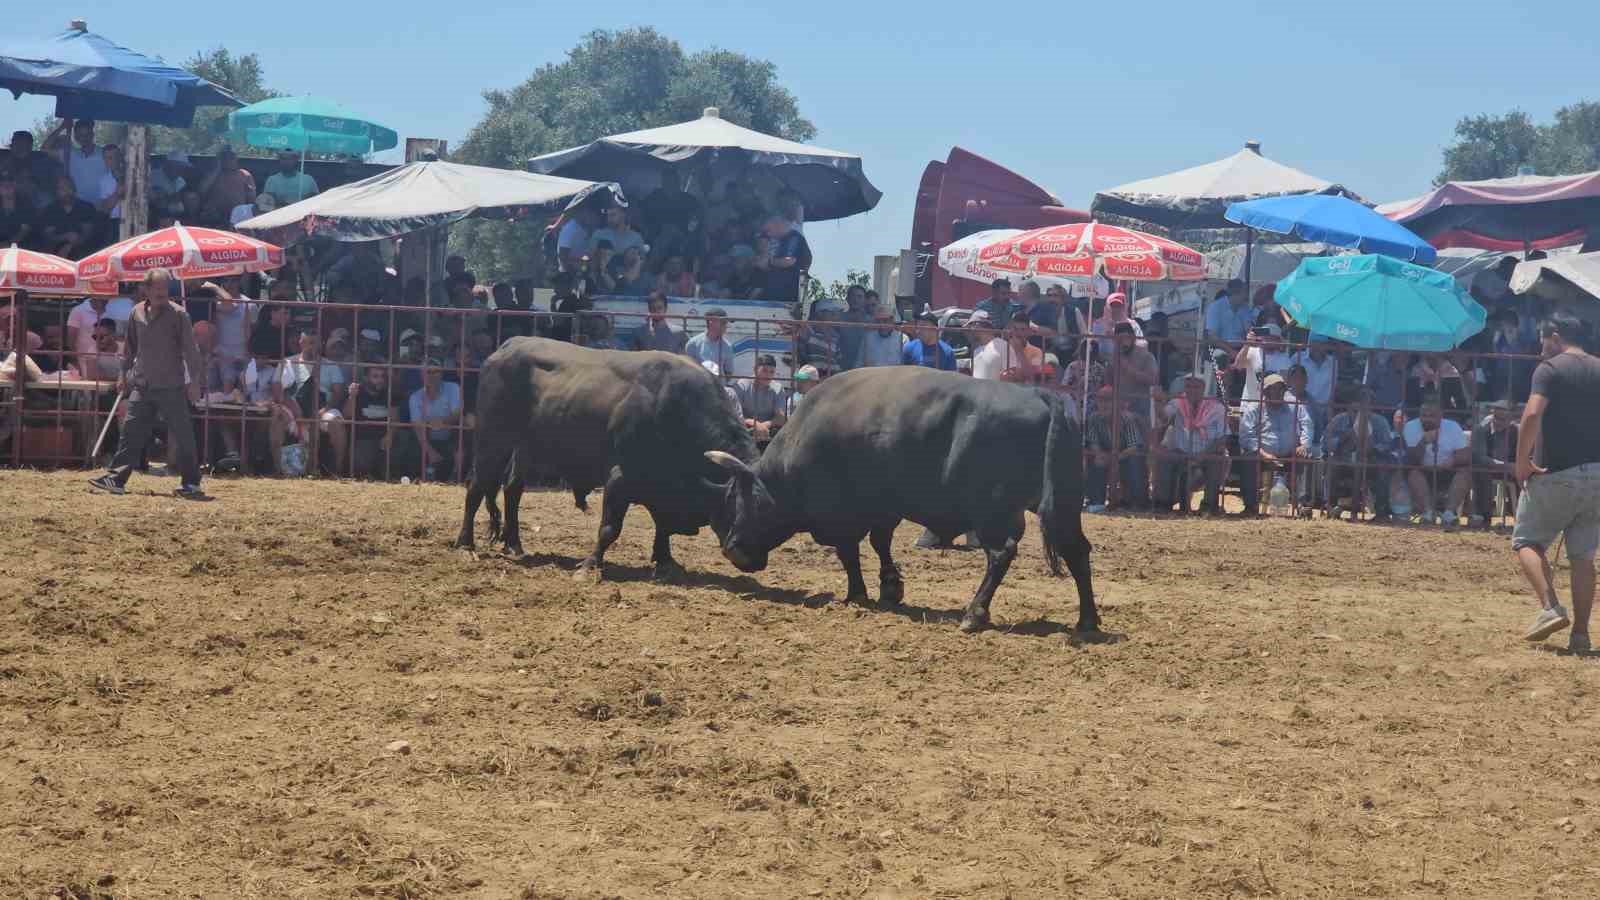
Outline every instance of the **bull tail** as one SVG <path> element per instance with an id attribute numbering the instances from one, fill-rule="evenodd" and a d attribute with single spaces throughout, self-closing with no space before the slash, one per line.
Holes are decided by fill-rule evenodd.
<path id="1" fill-rule="evenodd" d="M 1081 524 L 1083 489 L 1082 443 L 1077 426 L 1066 415 L 1063 398 L 1051 394 L 1047 399 L 1051 413 L 1044 446 L 1043 482 L 1038 510 L 1045 558 L 1053 575 L 1063 576 L 1062 555 L 1071 557 L 1084 539 Z"/>

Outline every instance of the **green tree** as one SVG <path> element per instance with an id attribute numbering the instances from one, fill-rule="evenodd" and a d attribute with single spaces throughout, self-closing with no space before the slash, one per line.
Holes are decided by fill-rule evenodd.
<path id="1" fill-rule="evenodd" d="M 1444 168 L 1435 179 L 1436 185 L 1453 180 L 1477 180 L 1512 176 L 1523 166 L 1531 167 L 1536 174 L 1547 175 L 1573 174 L 1600 168 L 1600 103 L 1584 101 L 1557 110 L 1554 121 L 1548 124 L 1536 124 L 1525 112 L 1515 111 L 1500 116 L 1482 115 L 1461 118 L 1455 126 L 1455 142 L 1444 150 Z"/>
<path id="2" fill-rule="evenodd" d="M 806 280 L 803 300 L 808 304 L 824 299 L 832 299 L 843 300 L 849 288 L 853 286 L 871 288 L 871 275 L 866 271 L 854 268 L 849 268 L 842 279 L 836 279 L 826 285 L 821 279 L 811 278 Z"/>
<path id="3" fill-rule="evenodd" d="M 563 61 L 540 66 L 525 82 L 508 90 L 488 90 L 483 95 L 489 109 L 452 156 L 460 162 L 521 170 L 529 157 L 583 144 L 611 134 L 670 124 L 698 117 L 705 106 L 718 106 L 723 117 L 741 125 L 794 140 L 813 138 L 816 128 L 800 115 L 795 97 L 778 83 L 774 65 L 721 49 L 686 55 L 678 43 L 649 27 L 619 31 L 595 31 L 585 36 Z M 469 221 L 451 229 L 452 251 L 464 254 L 478 278 L 500 278 L 524 275 L 537 269 L 538 241 L 545 222 L 529 221 L 508 226 L 498 222 Z"/>
<path id="4" fill-rule="evenodd" d="M 259 59 L 254 53 L 235 56 L 226 48 L 218 47 L 207 52 L 198 53 L 183 64 L 183 68 L 228 90 L 245 104 L 258 102 L 281 94 L 266 87 Z M 223 107 L 203 107 L 196 111 L 192 127 L 181 129 L 159 126 L 151 128 L 150 145 L 152 154 L 181 150 L 188 153 L 209 154 L 219 149 L 225 141 L 226 119 L 230 109 Z M 270 151 L 246 147 L 236 147 L 236 151 L 243 155 L 270 155 Z"/>

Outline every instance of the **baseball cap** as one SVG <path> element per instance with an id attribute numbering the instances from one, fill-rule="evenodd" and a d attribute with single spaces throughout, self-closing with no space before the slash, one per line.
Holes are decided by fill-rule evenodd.
<path id="1" fill-rule="evenodd" d="M 1263 381 L 1262 390 L 1264 391 L 1275 386 L 1286 386 L 1288 382 L 1280 375 L 1275 373 L 1267 376 Z"/>
<path id="2" fill-rule="evenodd" d="M 359 338 L 376 342 L 380 342 L 384 339 L 380 330 L 369 328 L 363 329 L 359 332 Z"/>
<path id="3" fill-rule="evenodd" d="M 342 342 L 348 343 L 350 336 L 349 330 L 342 327 L 331 330 L 328 337 L 328 343 L 331 344 Z"/>
<path id="4" fill-rule="evenodd" d="M 718 318 L 727 318 L 727 312 L 723 309 L 719 307 L 714 307 L 704 312 L 704 317 L 709 318 L 715 317 Z"/>
<path id="5" fill-rule="evenodd" d="M 717 363 L 711 360 L 705 360 L 700 364 L 709 372 L 715 376 L 721 376 L 721 371 Z"/>
<path id="6" fill-rule="evenodd" d="M 403 343 L 413 338 L 420 337 L 420 333 L 414 329 L 407 328 L 400 333 L 399 342 Z M 363 336 L 365 336 L 365 332 L 363 332 Z"/>
<path id="7" fill-rule="evenodd" d="M 445 346 L 445 340 L 442 335 L 435 333 L 430 336 L 427 341 L 427 345 L 430 347 L 441 347 Z"/>
<path id="8" fill-rule="evenodd" d="M 819 379 L 819 373 L 816 367 L 810 363 L 802 366 L 794 372 L 793 376 L 794 380 L 801 381 L 811 381 Z"/>
<path id="9" fill-rule="evenodd" d="M 1120 292 L 1116 292 L 1109 295 L 1106 299 L 1106 304 L 1117 303 L 1126 303 L 1126 297 L 1124 293 Z"/>
<path id="10" fill-rule="evenodd" d="M 968 319 L 968 324 L 982 324 L 987 325 L 990 321 L 990 316 L 987 310 L 975 310 Z"/>

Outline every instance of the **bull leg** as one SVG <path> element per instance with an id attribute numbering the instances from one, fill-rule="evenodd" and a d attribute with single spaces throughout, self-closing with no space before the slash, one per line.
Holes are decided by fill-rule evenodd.
<path id="1" fill-rule="evenodd" d="M 836 554 L 846 570 L 848 583 L 846 603 L 866 604 L 869 600 L 861 568 L 860 557 L 859 539 L 852 541 L 842 541 L 836 548 Z"/>
<path id="2" fill-rule="evenodd" d="M 1093 592 L 1090 565 L 1090 555 L 1091 545 L 1087 538 L 1079 531 L 1069 550 L 1063 555 L 1076 584 L 1079 597 L 1079 615 L 1076 631 L 1082 633 L 1099 631 L 1099 618 Z"/>
<path id="3" fill-rule="evenodd" d="M 503 493 L 505 509 L 504 528 L 502 533 L 504 549 L 515 557 L 524 557 L 525 551 L 520 540 L 520 526 L 519 517 L 520 501 L 525 488 L 525 481 L 522 473 L 516 473 L 506 484 Z"/>
<path id="4" fill-rule="evenodd" d="M 475 475 L 469 485 L 466 494 L 462 526 L 455 543 L 456 548 L 470 550 L 474 548 L 475 542 L 474 533 L 475 517 L 479 507 L 486 497 L 487 491 L 484 479 Z M 498 515 L 491 515 L 491 531 L 496 527 Z M 491 498 L 490 505 L 493 510 L 493 502 Z"/>
<path id="5" fill-rule="evenodd" d="M 1017 538 L 1008 538 L 999 550 L 984 547 L 987 559 L 986 573 L 974 597 L 967 607 L 959 628 L 963 633 L 972 633 L 989 626 L 989 607 L 996 589 L 1008 570 L 1016 555 L 1018 543 Z"/>
<path id="6" fill-rule="evenodd" d="M 682 577 L 686 572 L 672 556 L 670 541 L 671 531 L 658 521 L 655 527 L 655 534 L 652 552 L 652 561 L 654 565 L 653 579 L 657 581 L 670 581 Z"/>
<path id="7" fill-rule="evenodd" d="M 893 608 L 900 606 L 904 596 L 904 581 L 900 570 L 892 558 L 892 540 L 896 525 L 871 530 L 869 538 L 870 544 L 879 557 L 880 565 L 880 607 Z"/>
<path id="8" fill-rule="evenodd" d="M 502 535 L 503 525 L 501 513 L 496 498 L 496 491 L 486 491 L 483 498 L 489 519 L 489 524 L 487 537 L 491 544 L 499 541 Z"/>
<path id="9" fill-rule="evenodd" d="M 599 581 L 603 576 L 603 556 L 620 534 L 630 502 L 626 482 L 620 467 L 614 467 L 604 489 L 600 523 L 595 547 L 591 554 L 581 563 L 577 574 L 579 578 L 589 576 Z"/>

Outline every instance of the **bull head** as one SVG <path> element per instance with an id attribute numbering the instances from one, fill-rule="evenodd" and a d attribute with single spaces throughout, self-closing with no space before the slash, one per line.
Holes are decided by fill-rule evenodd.
<path id="1" fill-rule="evenodd" d="M 764 532 L 774 518 L 771 501 L 761 486 L 754 470 L 741 459 L 724 451 L 712 450 L 704 454 L 709 461 L 730 471 L 733 477 L 723 486 L 706 480 L 706 486 L 722 492 L 723 502 L 714 507 L 711 516 L 711 525 L 721 544 L 724 556 L 743 572 L 760 571 L 766 567 L 769 550 L 789 535 L 770 542 Z"/>
<path id="2" fill-rule="evenodd" d="M 754 478 L 754 471 L 742 460 L 726 452 L 718 450 L 705 451 L 705 457 L 713 463 L 732 472 L 737 478 Z"/>

